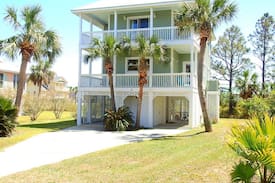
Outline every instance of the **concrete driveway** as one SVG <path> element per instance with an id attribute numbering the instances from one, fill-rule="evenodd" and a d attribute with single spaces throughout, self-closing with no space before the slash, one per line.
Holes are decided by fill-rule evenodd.
<path id="1" fill-rule="evenodd" d="M 73 127 L 59 131 L 40 134 L 17 144 L 8 148 L 3 151 L 0 151 L 0 177 L 8 175 L 17 172 L 48 164 L 55 163 L 70 158 L 93 152 L 100 150 L 133 142 L 143 141 L 143 140 L 178 134 L 188 130 L 188 128 L 166 129 L 161 128 L 145 130 L 121 132 L 109 132 L 103 131 L 103 127 L 99 125 L 82 125 L 84 126 Z"/>

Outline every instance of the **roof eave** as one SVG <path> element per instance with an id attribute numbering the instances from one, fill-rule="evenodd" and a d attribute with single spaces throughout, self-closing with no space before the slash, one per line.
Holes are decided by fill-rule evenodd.
<path id="1" fill-rule="evenodd" d="M 71 12 L 78 16 L 80 16 L 82 12 L 83 13 L 91 12 L 110 11 L 120 10 L 129 9 L 135 9 L 149 7 L 149 8 L 152 7 L 162 6 L 175 5 L 181 4 L 185 2 L 191 2 L 195 0 L 187 0 L 183 1 L 175 0 L 177 1 L 167 2 L 155 3 L 145 4 L 127 5 L 118 6 L 114 7 L 103 7 L 97 8 L 75 9 L 71 10 Z"/>

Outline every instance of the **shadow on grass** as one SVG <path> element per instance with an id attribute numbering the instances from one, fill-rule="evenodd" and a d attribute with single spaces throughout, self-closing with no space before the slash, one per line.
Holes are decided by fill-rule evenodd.
<path id="1" fill-rule="evenodd" d="M 198 136 L 198 135 L 206 133 L 205 131 L 201 131 L 199 132 L 198 132 L 191 134 L 182 135 L 168 136 L 157 138 L 152 139 L 154 140 L 175 140 L 177 139 L 191 137 Z"/>
<path id="2" fill-rule="evenodd" d="M 76 120 L 63 120 L 65 121 L 60 121 L 44 123 L 33 123 L 18 125 L 18 127 L 35 128 L 40 128 L 49 129 L 58 130 L 66 128 L 73 126 L 77 125 L 76 124 Z"/>
<path id="3" fill-rule="evenodd" d="M 183 138 L 191 137 L 200 135 L 201 134 L 206 133 L 203 131 L 199 132 L 197 132 L 192 134 L 182 135 L 168 136 L 164 136 L 165 134 L 158 133 L 148 134 L 138 134 L 124 135 L 119 138 L 132 142 L 142 142 L 142 141 L 150 139 L 151 140 L 179 140 Z"/>

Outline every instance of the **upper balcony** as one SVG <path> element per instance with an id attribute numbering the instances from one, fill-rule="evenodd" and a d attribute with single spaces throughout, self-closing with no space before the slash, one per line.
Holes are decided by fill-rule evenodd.
<path id="1" fill-rule="evenodd" d="M 184 30 L 180 31 L 178 27 L 172 26 L 168 27 L 164 27 L 146 28 L 131 29 L 109 30 L 102 31 L 88 32 L 82 32 L 80 42 L 81 46 L 85 48 L 86 47 L 90 46 L 91 42 L 93 38 L 97 38 L 101 39 L 105 37 L 103 36 L 111 35 L 117 38 L 117 40 L 121 40 L 124 36 L 129 37 L 131 41 L 135 41 L 137 36 L 141 34 L 146 38 L 150 38 L 151 35 L 157 36 L 159 40 L 163 43 L 167 44 L 172 43 L 170 44 L 181 43 L 190 43 L 194 41 L 198 44 L 198 36 L 191 31 L 187 28 Z"/>
<path id="2" fill-rule="evenodd" d="M 161 73 L 157 74 L 148 74 L 147 79 L 148 81 L 146 85 L 144 86 L 145 88 L 158 89 L 158 90 L 163 89 L 171 90 L 171 88 L 176 89 L 188 89 L 195 88 L 197 87 L 196 80 L 196 76 L 195 76 L 190 73 Z M 99 74 L 97 75 L 81 75 L 80 78 L 80 88 L 85 90 L 85 88 L 89 90 L 90 89 L 94 90 L 99 89 L 109 88 L 109 82 L 107 74 Z M 114 74 L 114 87 L 117 89 L 131 89 L 138 88 L 138 74 Z"/>

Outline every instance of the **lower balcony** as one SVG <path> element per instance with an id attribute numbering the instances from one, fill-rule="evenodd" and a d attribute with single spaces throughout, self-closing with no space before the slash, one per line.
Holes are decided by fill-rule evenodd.
<path id="1" fill-rule="evenodd" d="M 196 84 L 196 78 L 189 73 L 162 73 L 158 74 L 148 74 L 148 78 L 147 76 L 148 81 L 146 85 L 145 84 L 145 88 L 192 88 L 197 85 Z M 80 80 L 80 88 L 105 88 L 109 87 L 108 75 L 104 74 L 99 74 L 97 75 L 81 75 Z M 114 84 L 115 88 L 138 88 L 138 74 L 114 74 Z"/>

